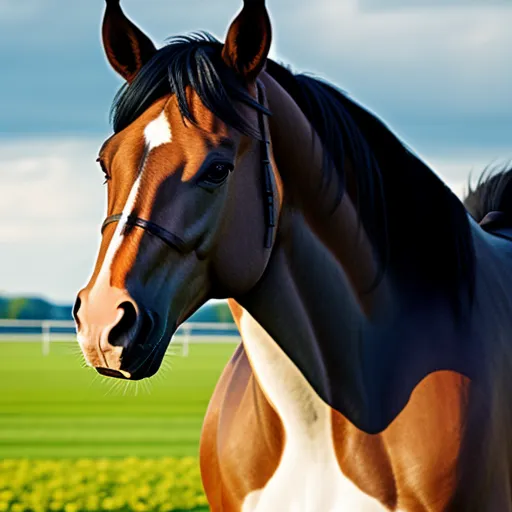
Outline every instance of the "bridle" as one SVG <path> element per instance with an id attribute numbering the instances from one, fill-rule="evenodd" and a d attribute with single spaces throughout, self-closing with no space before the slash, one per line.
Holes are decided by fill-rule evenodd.
<path id="1" fill-rule="evenodd" d="M 185 253 L 186 244 L 181 238 L 155 223 L 152 222 L 133 215 L 126 217 L 125 226 L 130 227 L 138 227 L 157 237 L 169 246 L 181 253 Z M 116 214 L 106 218 L 102 225 L 101 230 L 102 235 L 107 226 L 113 223 L 119 222 L 122 218 L 124 214 Z"/>
<path id="2" fill-rule="evenodd" d="M 267 133 L 264 117 L 264 113 L 270 114 L 264 106 L 265 102 L 264 91 L 262 85 L 258 82 L 258 99 L 261 110 L 258 108 L 258 120 L 261 137 L 260 147 L 261 157 L 261 164 L 263 188 L 263 197 L 265 208 L 265 222 L 266 230 L 264 240 L 264 247 L 268 249 L 272 247 L 274 236 L 274 230 L 276 222 L 274 182 L 269 147 L 270 143 Z M 134 215 L 128 215 L 123 226 L 128 227 L 138 227 L 158 238 L 173 249 L 183 254 L 187 252 L 185 241 L 178 236 L 157 224 L 149 220 L 143 219 Z M 101 230 L 102 235 L 108 225 L 119 222 L 123 218 L 123 214 L 114 214 L 106 218 L 102 225 Z"/>

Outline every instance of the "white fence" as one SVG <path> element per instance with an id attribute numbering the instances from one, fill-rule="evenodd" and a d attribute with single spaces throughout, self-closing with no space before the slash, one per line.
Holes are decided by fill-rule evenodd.
<path id="1" fill-rule="evenodd" d="M 0 320 L 0 342 L 41 342 L 43 355 L 48 355 L 50 351 L 50 345 L 54 342 L 68 342 L 76 340 L 75 322 L 71 321 L 39 320 Z M 187 357 L 189 350 L 189 345 L 193 343 L 223 343 L 230 342 L 237 343 L 241 341 L 236 325 L 232 323 L 187 322 L 180 326 L 173 338 L 173 344 L 182 344 L 182 355 Z"/>

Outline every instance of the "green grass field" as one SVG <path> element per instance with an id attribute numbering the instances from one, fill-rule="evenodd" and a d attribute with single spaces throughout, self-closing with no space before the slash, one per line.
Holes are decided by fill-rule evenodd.
<path id="1" fill-rule="evenodd" d="M 235 343 L 191 345 L 188 358 L 177 355 L 167 357 L 170 368 L 162 368 L 147 388 L 142 382 L 137 385 L 100 377 L 93 370 L 82 368 L 76 344 L 68 343 L 52 343 L 50 355 L 42 356 L 40 343 L 2 343 L 0 345 L 0 459 L 12 458 L 53 459 L 69 458 L 168 457 L 197 456 L 201 425 L 209 399 L 222 370 L 235 348 Z"/>

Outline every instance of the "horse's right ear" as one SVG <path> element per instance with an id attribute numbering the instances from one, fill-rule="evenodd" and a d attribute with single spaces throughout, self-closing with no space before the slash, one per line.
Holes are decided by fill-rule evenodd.
<path id="1" fill-rule="evenodd" d="M 130 84 L 147 61 L 148 62 L 157 51 L 151 40 L 137 27 L 126 17 L 120 6 L 120 0 L 106 0 L 106 9 L 103 21 L 102 32 L 103 43 L 107 58 L 114 69 Z"/>

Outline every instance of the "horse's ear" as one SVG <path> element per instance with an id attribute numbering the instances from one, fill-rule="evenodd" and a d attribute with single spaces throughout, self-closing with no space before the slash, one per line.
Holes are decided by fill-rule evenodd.
<path id="1" fill-rule="evenodd" d="M 264 67 L 271 46 L 271 24 L 264 0 L 244 0 L 244 5 L 242 10 L 235 19 L 230 26 L 222 52 L 222 56 L 225 63 L 232 68 L 248 82 L 253 82 Z"/>
<path id="2" fill-rule="evenodd" d="M 102 34 L 103 43 L 107 58 L 114 69 L 126 80 L 131 83 L 145 63 L 148 62 L 157 51 L 151 40 L 137 27 L 126 17 L 120 6 L 120 0 L 106 0 L 106 9 L 103 21 Z"/>

